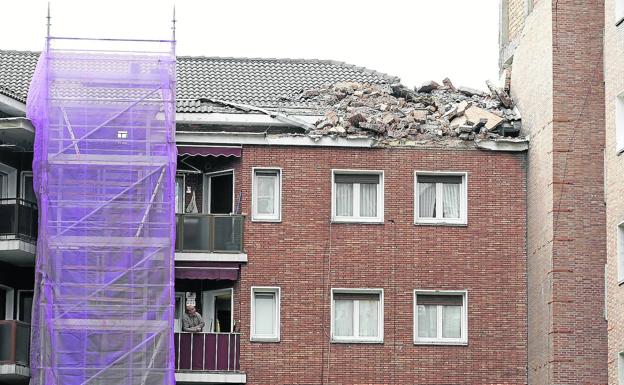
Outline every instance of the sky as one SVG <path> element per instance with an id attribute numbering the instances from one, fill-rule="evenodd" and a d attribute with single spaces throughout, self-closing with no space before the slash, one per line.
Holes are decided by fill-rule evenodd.
<path id="1" fill-rule="evenodd" d="M 448 76 L 455 85 L 486 89 L 485 80 L 498 79 L 498 0 L 317 0 L 311 1 L 279 0 L 51 0 L 51 36 L 167 39 L 171 37 L 171 20 L 175 3 L 177 54 L 183 55 L 238 57 L 316 58 L 342 61 L 399 77 L 406 86 L 415 86 L 429 80 L 440 81 Z M 47 0 L 0 0 L 0 49 L 42 50 L 46 33 Z"/>

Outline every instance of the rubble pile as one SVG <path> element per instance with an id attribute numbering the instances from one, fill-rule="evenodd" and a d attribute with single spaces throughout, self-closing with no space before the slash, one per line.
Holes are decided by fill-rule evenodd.
<path id="1" fill-rule="evenodd" d="M 488 81 L 489 93 L 465 87 L 455 87 L 447 77 L 441 85 L 435 82 L 428 82 L 413 90 L 399 84 L 393 85 L 372 85 L 353 82 L 342 82 L 316 89 L 303 91 L 289 99 L 296 101 L 310 102 L 329 107 L 323 118 L 307 134 L 313 137 L 328 135 L 343 136 L 363 135 L 375 138 L 381 142 L 440 140 L 450 137 L 465 141 L 480 139 L 494 139 L 519 136 L 520 128 L 520 116 L 506 90 L 499 88 Z"/>

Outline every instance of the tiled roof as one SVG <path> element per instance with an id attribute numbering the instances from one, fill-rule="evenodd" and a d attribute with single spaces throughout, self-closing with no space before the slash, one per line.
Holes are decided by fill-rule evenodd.
<path id="1" fill-rule="evenodd" d="M 202 98 L 214 99 L 272 109 L 290 110 L 305 114 L 315 110 L 316 105 L 309 102 L 294 101 L 284 98 L 308 89 L 318 88 L 323 85 L 343 81 L 351 81 L 376 84 L 391 84 L 400 81 L 396 77 L 341 62 L 322 60 L 294 59 L 230 58 L 179 56 L 177 70 L 177 112 L 199 112 L 232 111 L 229 107 L 202 105 L 195 99 Z M 0 94 L 25 102 L 31 78 L 39 56 L 39 52 L 0 50 Z"/>

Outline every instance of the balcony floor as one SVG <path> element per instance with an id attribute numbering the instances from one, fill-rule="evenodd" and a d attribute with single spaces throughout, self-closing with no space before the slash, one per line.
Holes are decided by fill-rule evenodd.
<path id="1" fill-rule="evenodd" d="M 30 242 L 19 239 L 4 239 L 0 238 L 0 261 L 12 264 L 18 266 L 34 266 L 35 260 L 36 245 L 34 242 Z"/>
<path id="2" fill-rule="evenodd" d="M 28 383 L 30 372 L 29 367 L 21 364 L 0 364 L 0 383 L 13 384 L 24 384 Z"/>
<path id="3" fill-rule="evenodd" d="M 176 384 L 191 384 L 195 383 L 212 384 L 246 384 L 246 374 L 238 372 L 209 372 L 187 371 L 177 371 L 175 374 Z"/>

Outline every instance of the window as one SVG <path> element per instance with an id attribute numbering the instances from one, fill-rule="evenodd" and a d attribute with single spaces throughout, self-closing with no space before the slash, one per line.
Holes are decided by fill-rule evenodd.
<path id="1" fill-rule="evenodd" d="M 383 291 L 379 289 L 332 289 L 332 341 L 337 342 L 383 342 Z"/>
<path id="2" fill-rule="evenodd" d="M 175 206 L 176 214 L 184 213 L 185 198 L 184 191 L 184 175 L 176 175 L 175 182 Z"/>
<path id="3" fill-rule="evenodd" d="M 4 164 L 0 163 L 0 199 L 15 198 L 17 173 L 15 168 L 8 166 Z"/>
<path id="4" fill-rule="evenodd" d="M 467 201 L 466 174 L 448 173 L 439 173 L 435 174 L 425 173 L 416 173 L 415 194 L 415 223 L 434 224 L 440 223 L 445 224 L 467 224 Z"/>
<path id="5" fill-rule="evenodd" d="M 36 198 L 34 190 L 33 181 L 33 173 L 29 171 L 21 172 L 20 198 L 24 200 L 35 203 L 36 202 Z"/>
<path id="6" fill-rule="evenodd" d="M 624 92 L 616 97 L 615 104 L 616 102 L 615 111 L 615 119 L 616 141 L 616 150 L 618 154 L 624 151 Z"/>
<path id="7" fill-rule="evenodd" d="M 276 287 L 252 287 L 251 321 L 251 340 L 255 341 L 278 342 L 280 337 L 280 289 Z"/>
<path id="8" fill-rule="evenodd" d="M 624 221 L 617 226 L 616 232 L 616 249 L 618 272 L 618 284 L 624 283 Z"/>
<path id="9" fill-rule="evenodd" d="M 26 323 L 30 323 L 31 319 L 33 300 L 33 291 L 29 290 L 18 290 L 18 320 L 22 321 Z"/>
<path id="10" fill-rule="evenodd" d="M 261 221 L 281 221 L 281 170 L 273 168 L 254 168 L 253 172 L 252 213 L 252 220 Z"/>
<path id="11" fill-rule="evenodd" d="M 460 292 L 438 291 L 415 291 L 414 338 L 414 343 L 419 344 L 467 344 L 467 295 L 466 291 Z"/>
<path id="12" fill-rule="evenodd" d="M 338 171 L 333 171 L 332 208 L 332 220 L 340 222 L 383 222 L 383 216 L 384 212 L 383 203 L 383 172 L 375 171 Z"/>

